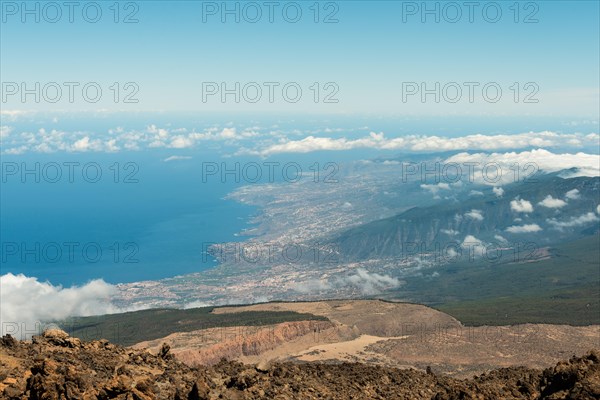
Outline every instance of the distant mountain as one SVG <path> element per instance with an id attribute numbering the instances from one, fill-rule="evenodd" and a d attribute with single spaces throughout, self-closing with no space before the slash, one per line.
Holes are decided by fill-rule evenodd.
<path id="1" fill-rule="evenodd" d="M 544 245 L 595 234 L 599 229 L 600 177 L 585 177 L 563 178 L 556 174 L 540 175 L 535 182 L 514 183 L 503 188 L 504 192 L 500 198 L 489 186 L 476 188 L 484 195 L 465 197 L 459 202 L 442 200 L 431 206 L 412 208 L 398 215 L 351 228 L 332 239 L 343 259 L 351 261 L 378 258 L 390 258 L 406 256 L 410 248 L 418 244 L 432 249 L 436 244 L 444 246 L 448 243 L 462 243 L 466 238 L 470 241 L 480 241 L 484 243 L 505 244 L 528 241 Z"/>

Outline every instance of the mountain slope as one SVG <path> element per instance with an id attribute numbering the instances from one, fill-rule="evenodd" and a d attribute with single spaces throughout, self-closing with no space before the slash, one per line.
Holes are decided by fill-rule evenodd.
<path id="1" fill-rule="evenodd" d="M 600 177 L 581 177 L 565 179 L 555 175 L 541 176 L 538 181 L 508 185 L 502 198 L 490 193 L 484 196 L 472 197 L 461 202 L 443 200 L 432 206 L 424 208 L 416 207 L 395 216 L 365 224 L 345 231 L 330 241 L 338 247 L 341 258 L 346 261 L 366 260 L 376 258 L 393 258 L 406 257 L 415 253 L 415 245 L 428 251 L 434 250 L 436 245 L 442 248 L 452 243 L 461 244 L 469 235 L 485 243 L 506 244 L 495 236 L 500 235 L 509 243 L 533 241 L 539 246 L 593 234 L 598 231 L 598 215 L 595 210 L 599 203 L 600 187 Z M 532 210 L 528 212 L 518 212 L 510 202 L 524 200 L 528 202 Z M 549 196 L 566 204 L 559 208 L 549 208 L 541 205 Z M 567 199 L 566 194 L 577 189 L 578 199 Z M 514 227 L 529 226 L 529 232 L 520 233 Z M 551 200 L 543 204 L 554 205 Z"/>

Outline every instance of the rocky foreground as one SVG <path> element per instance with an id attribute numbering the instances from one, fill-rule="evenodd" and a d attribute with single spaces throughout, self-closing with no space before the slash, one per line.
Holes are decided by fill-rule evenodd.
<path id="1" fill-rule="evenodd" d="M 583 357 L 574 357 L 542 371 L 523 367 L 502 368 L 464 381 L 436 374 L 429 369 L 425 372 L 411 369 L 399 369 L 355 363 L 326 364 L 320 363 L 290 363 L 246 365 L 237 362 L 223 361 L 210 367 L 189 368 L 175 359 L 165 344 L 156 355 L 145 350 L 120 347 L 103 340 L 83 342 L 57 329 L 47 331 L 41 336 L 35 336 L 31 342 L 20 342 L 7 335 L 0 339 L 0 398 L 5 399 L 268 399 L 540 399 L 600 399 L 600 353 L 595 350 Z"/>

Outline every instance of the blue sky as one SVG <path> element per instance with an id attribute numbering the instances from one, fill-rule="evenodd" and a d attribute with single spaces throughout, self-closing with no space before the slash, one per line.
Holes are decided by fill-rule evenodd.
<path id="1" fill-rule="evenodd" d="M 249 23 L 242 13 L 238 24 L 230 14 L 224 24 L 220 14 L 203 16 L 203 7 L 222 6 L 223 2 L 179 1 L 151 1 L 135 2 L 137 9 L 121 1 L 120 22 L 133 11 L 138 23 L 114 23 L 113 1 L 101 2 L 102 16 L 98 23 L 85 22 L 81 10 L 86 1 L 74 11 L 75 23 L 69 23 L 66 7 L 57 23 L 46 22 L 42 13 L 44 2 L 40 3 L 40 23 L 30 14 L 24 24 L 21 20 L 22 9 L 15 11 L 11 3 L 21 7 L 21 2 L 2 2 L 1 36 L 2 82 L 33 83 L 64 82 L 97 82 L 104 91 L 99 103 L 86 102 L 76 90 L 74 103 L 66 102 L 66 94 L 56 103 L 33 101 L 31 95 L 24 104 L 17 95 L 6 97 L 1 104 L 3 110 L 89 110 L 93 109 L 128 110 L 229 111 L 316 113 L 462 115 L 566 115 L 597 118 L 599 77 L 599 3 L 595 1 L 568 1 L 519 2 L 519 22 L 515 23 L 514 2 L 497 2 L 503 14 L 496 23 L 487 22 L 482 10 L 488 6 L 488 19 L 494 19 L 495 9 L 486 2 L 479 2 L 473 13 L 474 23 L 468 21 L 468 8 L 461 6 L 462 17 L 455 23 L 448 22 L 455 12 L 447 2 L 438 2 L 441 20 L 437 24 L 431 14 L 423 24 L 420 11 L 409 15 L 410 7 L 422 7 L 423 2 L 361 1 L 320 2 L 319 24 L 314 22 L 314 2 L 298 2 L 303 15 L 297 23 L 286 22 L 281 10 L 291 2 L 280 2 L 274 13 L 274 23 L 269 23 L 264 2 L 257 2 L 264 16 L 256 23 Z M 231 87 L 257 81 L 264 92 L 258 102 L 251 103 L 242 98 L 238 104 L 230 95 L 223 104 L 218 95 L 202 99 L 203 82 L 224 82 Z M 405 82 L 425 83 L 430 88 L 456 81 L 464 92 L 457 103 L 451 103 L 444 96 L 438 104 L 431 94 L 423 104 L 419 94 L 401 99 Z M 134 97 L 139 103 L 114 102 L 109 86 L 118 81 L 122 95 L 127 93 L 124 83 L 134 82 L 140 90 Z M 292 103 L 284 99 L 279 88 L 294 81 L 303 91 L 300 101 Z M 491 81 L 502 89 L 502 97 L 497 103 L 486 102 L 480 88 Z M 269 103 L 264 82 L 278 82 L 273 103 Z M 473 103 L 468 102 L 465 82 L 477 82 Z M 324 95 L 336 91 L 337 103 L 323 103 Z M 315 81 L 319 83 L 319 101 L 315 104 L 311 87 Z M 523 103 L 524 96 L 534 91 L 538 103 Z M 322 23 L 325 16 L 332 12 L 339 23 Z M 514 82 L 519 85 L 519 102 L 514 101 Z M 530 14 L 538 23 L 523 23 Z M 240 11 L 249 2 L 240 2 Z"/>

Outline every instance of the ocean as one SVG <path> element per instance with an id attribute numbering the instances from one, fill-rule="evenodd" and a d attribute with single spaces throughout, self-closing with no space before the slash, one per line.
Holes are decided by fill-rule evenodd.
<path id="1" fill-rule="evenodd" d="M 69 286 L 100 278 L 112 283 L 152 280 L 201 271 L 215 265 L 214 259 L 203 254 L 209 243 L 244 240 L 238 233 L 249 227 L 248 221 L 257 209 L 223 198 L 239 184 L 216 179 L 202 182 L 201 173 L 203 156 L 165 162 L 167 155 L 160 152 L 140 153 L 130 152 L 125 154 L 102 154 L 98 153 L 3 156 L 2 209 L 0 232 L 2 239 L 2 254 L 1 273 L 22 273 L 56 285 Z"/>

